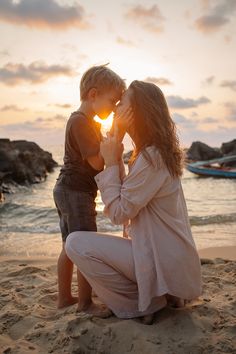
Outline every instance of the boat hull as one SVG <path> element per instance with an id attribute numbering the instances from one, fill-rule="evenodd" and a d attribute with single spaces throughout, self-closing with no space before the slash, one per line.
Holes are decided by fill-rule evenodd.
<path id="1" fill-rule="evenodd" d="M 216 169 L 208 167 L 200 167 L 194 166 L 194 162 L 192 165 L 191 163 L 186 165 L 187 170 L 191 172 L 200 176 L 207 177 L 229 178 L 236 178 L 236 170 L 234 171 L 227 170 L 221 169 Z"/>

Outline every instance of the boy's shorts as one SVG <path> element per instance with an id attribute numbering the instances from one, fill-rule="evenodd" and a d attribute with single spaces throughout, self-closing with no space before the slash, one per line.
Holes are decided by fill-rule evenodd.
<path id="1" fill-rule="evenodd" d="M 97 231 L 96 218 L 96 204 L 94 200 L 94 196 L 87 192 L 78 191 L 69 189 L 62 185 L 55 185 L 53 192 L 54 201 L 56 206 L 60 221 L 60 226 L 62 237 L 62 241 L 65 242 L 67 237 L 71 232 L 78 231 Z"/>

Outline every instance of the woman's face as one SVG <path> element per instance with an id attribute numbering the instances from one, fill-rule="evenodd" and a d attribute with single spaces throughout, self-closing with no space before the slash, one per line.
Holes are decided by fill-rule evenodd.
<path id="1" fill-rule="evenodd" d="M 131 97 L 132 93 L 132 89 L 127 89 L 122 96 L 122 97 L 118 105 L 117 104 L 116 113 L 118 114 L 122 112 L 123 112 L 129 108 L 132 107 Z M 130 136 L 133 141 L 135 137 L 135 124 L 133 120 L 133 123 L 127 128 L 127 132 Z"/>
<path id="2" fill-rule="evenodd" d="M 127 89 L 123 94 L 119 103 L 117 107 L 117 110 L 122 107 L 122 111 L 124 109 L 128 109 L 131 105 L 131 90 L 129 89 Z"/>

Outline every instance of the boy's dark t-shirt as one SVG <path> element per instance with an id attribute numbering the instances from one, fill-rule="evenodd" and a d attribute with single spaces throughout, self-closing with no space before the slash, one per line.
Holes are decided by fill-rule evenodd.
<path id="1" fill-rule="evenodd" d="M 99 153 L 102 136 L 100 131 L 101 125 L 93 120 L 85 116 L 82 112 L 77 111 L 72 113 L 67 123 L 65 135 L 65 143 L 64 164 L 61 169 L 57 184 L 66 185 L 69 189 L 92 193 L 95 197 L 98 189 L 95 181 L 94 176 L 100 172 L 100 171 L 93 169 L 86 159 L 91 156 L 97 155 Z"/>

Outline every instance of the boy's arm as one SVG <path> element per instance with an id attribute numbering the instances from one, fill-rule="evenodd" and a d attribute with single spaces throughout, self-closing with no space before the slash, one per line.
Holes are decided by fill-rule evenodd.
<path id="1" fill-rule="evenodd" d="M 100 151 L 97 155 L 91 156 L 86 158 L 87 161 L 93 169 L 100 171 L 104 168 L 104 160 L 100 153 Z"/>
<path id="2" fill-rule="evenodd" d="M 104 166 L 104 161 L 100 153 L 100 142 L 96 134 L 87 123 L 87 121 L 82 118 L 75 120 L 72 124 L 71 129 L 71 133 L 77 146 L 80 151 L 82 158 L 87 161 L 92 168 L 98 171 L 103 170 Z"/>

